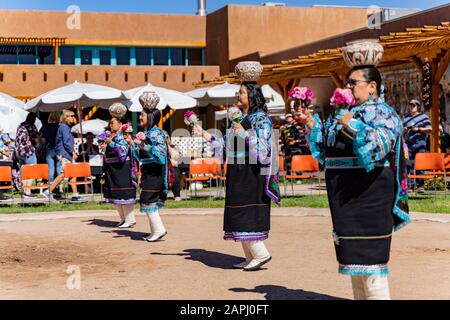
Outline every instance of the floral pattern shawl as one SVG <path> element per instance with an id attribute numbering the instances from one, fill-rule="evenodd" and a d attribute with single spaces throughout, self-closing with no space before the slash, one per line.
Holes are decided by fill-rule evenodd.
<path id="1" fill-rule="evenodd" d="M 280 206 L 280 194 L 278 178 L 278 170 L 276 158 L 277 154 L 272 142 L 273 136 L 273 128 L 271 119 L 265 112 L 257 112 L 247 115 L 243 120 L 243 122 L 251 123 L 251 128 L 245 131 L 244 136 L 246 143 L 248 146 L 250 158 L 256 159 L 262 167 L 262 172 L 266 178 L 265 193 L 273 202 Z M 224 150 L 228 153 L 233 153 L 232 146 L 231 146 L 225 142 L 231 140 L 230 136 L 234 135 L 233 130 L 227 130 L 227 135 L 226 140 L 215 135 L 212 135 L 211 146 L 215 156 L 221 160 L 223 159 L 223 152 Z"/>
<path id="2" fill-rule="evenodd" d="M 314 115 L 315 121 L 314 126 L 308 136 L 312 154 L 320 163 L 324 164 L 325 156 L 325 147 L 333 147 L 336 140 L 336 134 L 340 130 L 345 130 L 351 134 L 353 138 L 353 152 L 359 165 L 363 166 L 367 172 L 373 170 L 377 164 L 385 165 L 388 161 L 393 170 L 396 181 L 396 194 L 395 203 L 393 207 L 393 213 L 395 230 L 399 229 L 410 222 L 408 203 L 407 184 L 406 161 L 403 151 L 402 130 L 403 128 L 401 120 L 394 110 L 381 99 L 374 101 L 369 101 L 350 109 L 353 116 L 349 123 L 349 129 L 343 129 L 338 121 L 346 111 L 341 109 L 330 115 L 330 116 L 323 125 L 318 115 Z"/>

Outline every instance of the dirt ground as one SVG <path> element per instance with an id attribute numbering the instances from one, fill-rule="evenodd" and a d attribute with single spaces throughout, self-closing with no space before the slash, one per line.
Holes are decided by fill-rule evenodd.
<path id="1" fill-rule="evenodd" d="M 210 209 L 200 214 L 194 209 L 189 209 L 191 214 L 180 214 L 180 210 L 165 210 L 162 215 L 169 234 L 161 242 L 151 243 L 140 240 L 148 231 L 148 223 L 145 216 L 137 216 L 138 223 L 134 228 L 123 230 L 114 228 L 118 218 L 113 212 L 99 213 L 70 214 L 70 218 L 64 218 L 64 213 L 41 215 L 32 215 L 30 219 L 11 221 L 0 220 L 0 299 L 352 299 L 350 277 L 338 275 L 331 233 L 331 221 L 326 209 L 314 214 L 302 214 L 302 208 L 276 209 L 272 218 L 272 230 L 267 245 L 273 257 L 263 270 L 255 272 L 247 272 L 232 269 L 231 265 L 241 261 L 242 251 L 240 244 L 222 240 L 222 219 L 221 210 Z M 394 235 L 390 265 L 390 286 L 392 299 L 450 299 L 450 223 L 423 220 L 414 222 Z M 68 274 L 68 270 L 80 269 L 80 289 L 73 288 L 75 274 Z"/>

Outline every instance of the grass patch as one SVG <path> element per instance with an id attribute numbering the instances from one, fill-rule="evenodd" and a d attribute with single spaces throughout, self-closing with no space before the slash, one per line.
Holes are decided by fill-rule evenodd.
<path id="1" fill-rule="evenodd" d="M 51 203 L 50 205 L 44 204 L 29 204 L 24 206 L 18 205 L 11 206 L 5 205 L 0 205 L 0 213 L 8 213 L 12 214 L 17 213 L 42 212 L 74 211 L 87 210 L 114 210 L 115 206 L 98 202 L 84 202 L 82 203 Z M 409 200 L 410 211 L 434 213 L 450 213 L 450 194 L 447 198 L 442 195 L 412 195 Z M 328 200 L 326 195 L 306 195 L 302 196 L 294 196 L 281 198 L 282 207 L 328 208 Z M 192 198 L 177 202 L 171 199 L 167 200 L 164 208 L 172 209 L 187 208 L 185 209 L 202 208 L 223 208 L 225 203 L 223 199 L 204 198 Z"/>

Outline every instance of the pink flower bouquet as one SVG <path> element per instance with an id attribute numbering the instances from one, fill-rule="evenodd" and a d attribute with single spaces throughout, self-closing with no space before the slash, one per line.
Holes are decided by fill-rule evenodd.
<path id="1" fill-rule="evenodd" d="M 228 108 L 227 113 L 230 120 L 231 121 L 236 123 L 240 123 L 242 121 L 243 117 L 243 116 L 242 112 L 240 108 L 236 106 L 230 106 L 232 107 Z"/>
<path id="2" fill-rule="evenodd" d="M 127 124 L 123 124 L 121 127 L 121 131 L 124 133 L 125 133 L 129 134 L 133 132 L 133 129 L 131 125 Z"/>
<path id="3" fill-rule="evenodd" d="M 333 95 L 330 100 L 331 105 L 335 106 L 337 108 L 347 108 L 355 105 L 356 103 L 355 99 L 350 89 L 344 89 L 338 88 L 334 91 Z"/>
<path id="4" fill-rule="evenodd" d="M 184 117 L 184 122 L 187 126 L 191 126 L 191 127 L 199 123 L 199 120 L 197 116 L 192 110 L 189 110 L 185 112 Z"/>
<path id="5" fill-rule="evenodd" d="M 291 100 L 301 100 L 299 101 L 310 103 L 314 97 L 314 93 L 310 88 L 306 87 L 294 87 L 293 89 L 289 90 L 288 94 L 288 98 Z"/>
<path id="6" fill-rule="evenodd" d="M 145 141 L 146 139 L 146 137 L 144 133 L 142 132 L 138 132 L 135 136 L 134 142 L 138 144 L 139 144 Z"/>

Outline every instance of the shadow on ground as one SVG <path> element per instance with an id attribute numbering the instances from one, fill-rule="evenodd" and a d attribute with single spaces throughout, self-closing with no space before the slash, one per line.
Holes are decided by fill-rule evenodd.
<path id="1" fill-rule="evenodd" d="M 254 288 L 255 289 L 235 288 L 228 289 L 231 291 L 236 292 L 250 292 L 264 294 L 264 298 L 267 300 L 349 300 L 343 298 L 331 296 L 314 292 L 306 291 L 299 289 L 289 289 L 285 287 L 281 286 L 273 285 L 261 285 Z"/>
<path id="2" fill-rule="evenodd" d="M 82 221 L 83 222 L 88 222 L 88 225 L 94 225 L 102 227 L 110 228 L 114 228 L 117 227 L 119 221 L 114 221 L 99 219 L 95 219 L 94 217 L 94 219 Z"/>
<path id="3" fill-rule="evenodd" d="M 243 261 L 242 257 L 235 256 L 218 252 L 201 249 L 186 249 L 181 253 L 166 253 L 154 252 L 150 254 L 155 255 L 166 255 L 181 256 L 185 256 L 185 259 L 200 262 L 209 267 L 223 269 L 233 269 L 232 265 L 239 263 Z"/>

